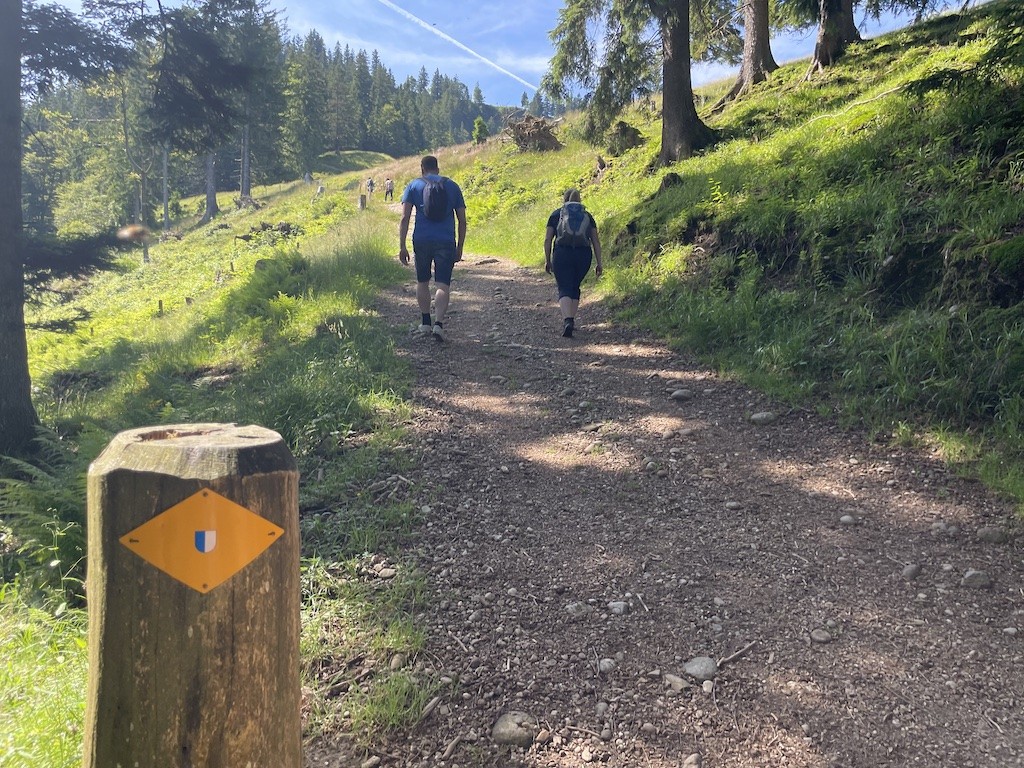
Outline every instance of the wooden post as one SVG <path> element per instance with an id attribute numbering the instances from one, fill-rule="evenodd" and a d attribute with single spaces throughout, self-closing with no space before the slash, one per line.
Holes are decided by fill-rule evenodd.
<path id="1" fill-rule="evenodd" d="M 358 209 L 362 210 L 366 209 L 367 205 L 367 198 L 366 194 L 360 194 L 358 201 Z"/>
<path id="2" fill-rule="evenodd" d="M 88 548 L 89 680 L 85 721 L 84 768 L 146 766 L 168 768 L 297 768 L 302 764 L 299 667 L 299 591 L 298 472 L 293 458 L 279 435 L 262 427 L 225 424 L 193 424 L 136 429 L 118 434 L 88 470 Z"/>

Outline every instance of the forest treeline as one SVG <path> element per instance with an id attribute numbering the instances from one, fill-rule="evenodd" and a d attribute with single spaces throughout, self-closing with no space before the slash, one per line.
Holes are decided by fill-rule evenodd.
<path id="1" fill-rule="evenodd" d="M 273 9 L 248 1 L 214 23 L 202 18 L 204 35 L 190 35 L 188 22 L 165 26 L 160 35 L 141 34 L 132 43 L 125 65 L 86 85 L 76 81 L 28 95 L 23 106 L 23 197 L 26 229 L 37 234 L 90 235 L 132 221 L 153 225 L 165 224 L 182 214 L 202 214 L 208 219 L 217 213 L 216 191 L 235 189 L 241 198 L 250 196 L 252 185 L 317 174 L 323 167 L 325 153 L 361 149 L 399 157 L 496 133 L 511 108 L 488 105 L 478 84 L 471 89 L 457 78 L 424 68 L 399 83 L 377 52 L 328 45 L 315 29 L 302 38 L 291 38 Z M 538 114 L 560 110 L 537 93 L 530 100 L 524 93 L 522 106 Z M 204 210 L 181 211 L 180 200 L 206 192 Z M 197 105 L 211 100 L 220 104 L 220 114 L 203 115 Z M 210 79 L 209 93 L 201 93 L 203 77 Z"/>

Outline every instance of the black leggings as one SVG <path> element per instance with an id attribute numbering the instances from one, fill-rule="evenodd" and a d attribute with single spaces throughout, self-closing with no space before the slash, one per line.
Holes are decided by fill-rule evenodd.
<path id="1" fill-rule="evenodd" d="M 556 246 L 553 251 L 552 266 L 556 281 L 559 299 L 566 297 L 575 300 L 580 300 L 580 287 L 592 264 L 592 251 L 589 246 L 579 247 Z"/>

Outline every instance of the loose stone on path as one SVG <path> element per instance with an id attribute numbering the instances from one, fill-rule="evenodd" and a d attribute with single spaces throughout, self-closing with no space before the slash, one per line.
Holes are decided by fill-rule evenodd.
<path id="1" fill-rule="evenodd" d="M 718 664 L 710 657 L 703 656 L 693 658 L 684 665 L 684 672 L 688 675 L 700 681 L 712 680 L 718 674 Z"/>
<path id="2" fill-rule="evenodd" d="M 517 711 L 510 711 L 500 716 L 492 728 L 491 737 L 495 743 L 529 748 L 532 744 L 539 731 L 538 720 L 529 714 Z"/>

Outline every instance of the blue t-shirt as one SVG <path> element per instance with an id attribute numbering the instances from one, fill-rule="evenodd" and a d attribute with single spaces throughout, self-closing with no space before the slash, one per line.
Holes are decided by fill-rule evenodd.
<path id="1" fill-rule="evenodd" d="M 443 177 L 448 198 L 449 210 L 442 221 L 431 221 L 423 212 L 423 192 L 425 185 L 424 177 L 413 179 L 405 188 L 401 198 L 402 203 L 412 203 L 416 210 L 416 215 L 412 239 L 414 244 L 418 242 L 456 242 L 454 210 L 466 207 L 461 189 L 453 180 Z M 428 178 L 435 179 L 442 178 L 438 175 L 432 174 Z"/>

